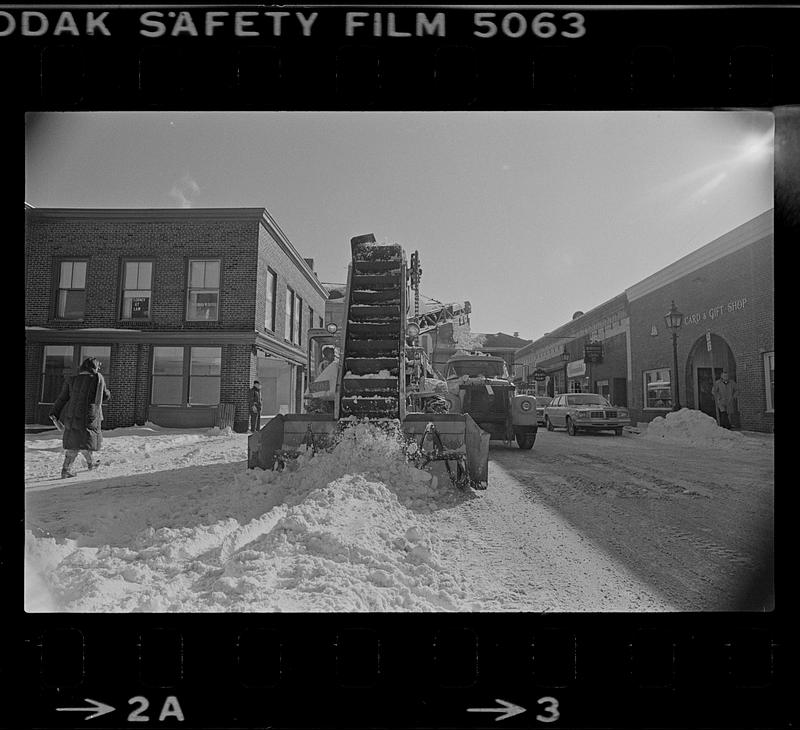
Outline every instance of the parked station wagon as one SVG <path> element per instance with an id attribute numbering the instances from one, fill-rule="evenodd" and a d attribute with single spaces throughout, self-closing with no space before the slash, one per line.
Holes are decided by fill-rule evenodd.
<path id="1" fill-rule="evenodd" d="M 565 427 L 570 435 L 574 436 L 581 430 L 613 430 L 616 435 L 621 435 L 623 427 L 631 424 L 627 409 L 610 405 L 608 400 L 599 394 L 585 393 L 570 393 L 557 395 L 545 409 L 545 424 L 549 432 L 556 427 Z"/>

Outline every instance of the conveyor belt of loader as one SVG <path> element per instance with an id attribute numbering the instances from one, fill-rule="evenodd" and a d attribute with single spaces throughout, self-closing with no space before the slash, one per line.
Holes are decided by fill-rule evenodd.
<path id="1" fill-rule="evenodd" d="M 355 416 L 359 418 L 400 418 L 400 347 L 402 290 L 405 285 L 403 271 L 403 249 L 398 245 L 376 245 L 372 235 L 355 238 L 352 242 L 352 263 L 349 299 L 347 306 L 347 330 L 344 348 L 344 374 L 341 392 L 340 417 Z"/>

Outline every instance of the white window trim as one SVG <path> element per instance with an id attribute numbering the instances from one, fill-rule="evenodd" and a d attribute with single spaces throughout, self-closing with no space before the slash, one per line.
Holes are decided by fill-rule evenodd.
<path id="1" fill-rule="evenodd" d="M 265 325 L 265 330 L 274 333 L 277 325 L 277 308 L 278 278 L 277 273 L 268 267 L 267 269 L 266 288 L 266 293 L 270 293 L 270 283 L 274 283 L 274 287 L 272 290 L 272 299 L 266 298 Z"/>
<path id="2" fill-rule="evenodd" d="M 190 322 L 220 322 L 222 266 L 222 259 L 218 258 L 190 258 L 188 262 L 186 277 L 186 292 L 185 321 Z M 219 262 L 219 270 L 217 288 L 205 287 L 192 287 L 191 282 L 191 273 L 192 263 L 199 262 Z M 214 319 L 192 318 L 189 317 L 191 295 L 193 291 L 197 293 L 216 293 L 217 297 L 216 307 L 216 316 Z"/>
<path id="3" fill-rule="evenodd" d="M 122 285 L 120 297 L 119 312 L 119 320 L 127 322 L 147 322 L 152 321 L 153 287 L 153 277 L 154 263 L 152 259 L 124 259 L 122 263 Z M 125 293 L 128 291 L 147 291 L 149 295 L 148 317 L 144 318 L 125 317 L 124 313 Z M 144 289 L 126 289 L 126 282 L 127 266 L 134 263 L 138 265 L 145 263 L 150 263 L 150 288 L 146 290 Z M 138 283 L 138 272 L 137 274 L 137 285 Z"/>

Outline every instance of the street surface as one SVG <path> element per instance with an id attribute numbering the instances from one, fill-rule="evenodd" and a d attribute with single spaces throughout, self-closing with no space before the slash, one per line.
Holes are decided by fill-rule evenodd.
<path id="1" fill-rule="evenodd" d="M 102 454 L 103 468 L 65 481 L 57 478 L 62 452 L 58 435 L 46 434 L 26 438 L 26 505 L 28 577 L 33 583 L 39 574 L 45 582 L 34 605 L 84 611 L 213 610 L 412 610 L 562 612 L 699 611 L 769 610 L 772 606 L 773 438 L 762 434 L 737 435 L 734 448 L 669 443 L 630 433 L 569 434 L 541 429 L 532 451 L 493 442 L 490 451 L 488 490 L 455 490 L 445 476 L 438 486 L 408 483 L 402 453 L 391 467 L 380 448 L 369 457 L 369 440 L 352 442 L 366 448 L 364 459 L 322 454 L 297 471 L 279 476 L 245 469 L 246 435 L 214 431 L 135 428 L 109 432 Z"/>
<path id="2" fill-rule="evenodd" d="M 754 434 L 741 451 L 722 451 L 648 441 L 628 433 L 620 437 L 604 433 L 571 437 L 559 429 L 551 433 L 541 428 L 532 452 L 493 442 L 490 451 L 490 487 L 481 499 L 460 504 L 459 522 L 469 529 L 470 559 L 480 574 L 494 575 L 497 583 L 515 588 L 540 609 L 562 611 L 645 610 L 707 611 L 764 610 L 773 606 L 770 568 L 773 515 L 773 443 L 770 437 Z"/>

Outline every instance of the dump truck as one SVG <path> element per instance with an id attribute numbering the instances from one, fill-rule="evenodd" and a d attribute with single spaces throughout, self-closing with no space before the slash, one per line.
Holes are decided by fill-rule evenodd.
<path id="1" fill-rule="evenodd" d="M 413 463 L 438 475 L 447 475 L 454 484 L 482 489 L 487 487 L 489 434 L 478 426 L 468 413 L 441 412 L 449 406 L 446 383 L 433 372 L 415 341 L 421 328 L 409 318 L 409 272 L 404 250 L 397 244 L 378 244 L 372 233 L 351 238 L 351 261 L 348 267 L 343 328 L 310 329 L 308 349 L 309 386 L 304 403 L 304 413 L 275 415 L 263 428 L 248 439 L 248 468 L 279 469 L 303 450 L 326 450 L 336 442 L 337 434 L 350 423 L 364 419 L 399 425 Z M 334 350 L 320 357 L 326 347 Z"/>
<path id="2" fill-rule="evenodd" d="M 505 361 L 501 358 L 484 354 L 464 354 L 450 357 L 445 366 L 445 375 L 448 391 L 452 398 L 449 413 L 468 413 L 481 429 L 489 433 L 492 440 L 510 442 L 515 439 L 520 449 L 530 450 L 534 445 L 538 429 L 535 397 L 531 395 L 517 394 Z"/>

